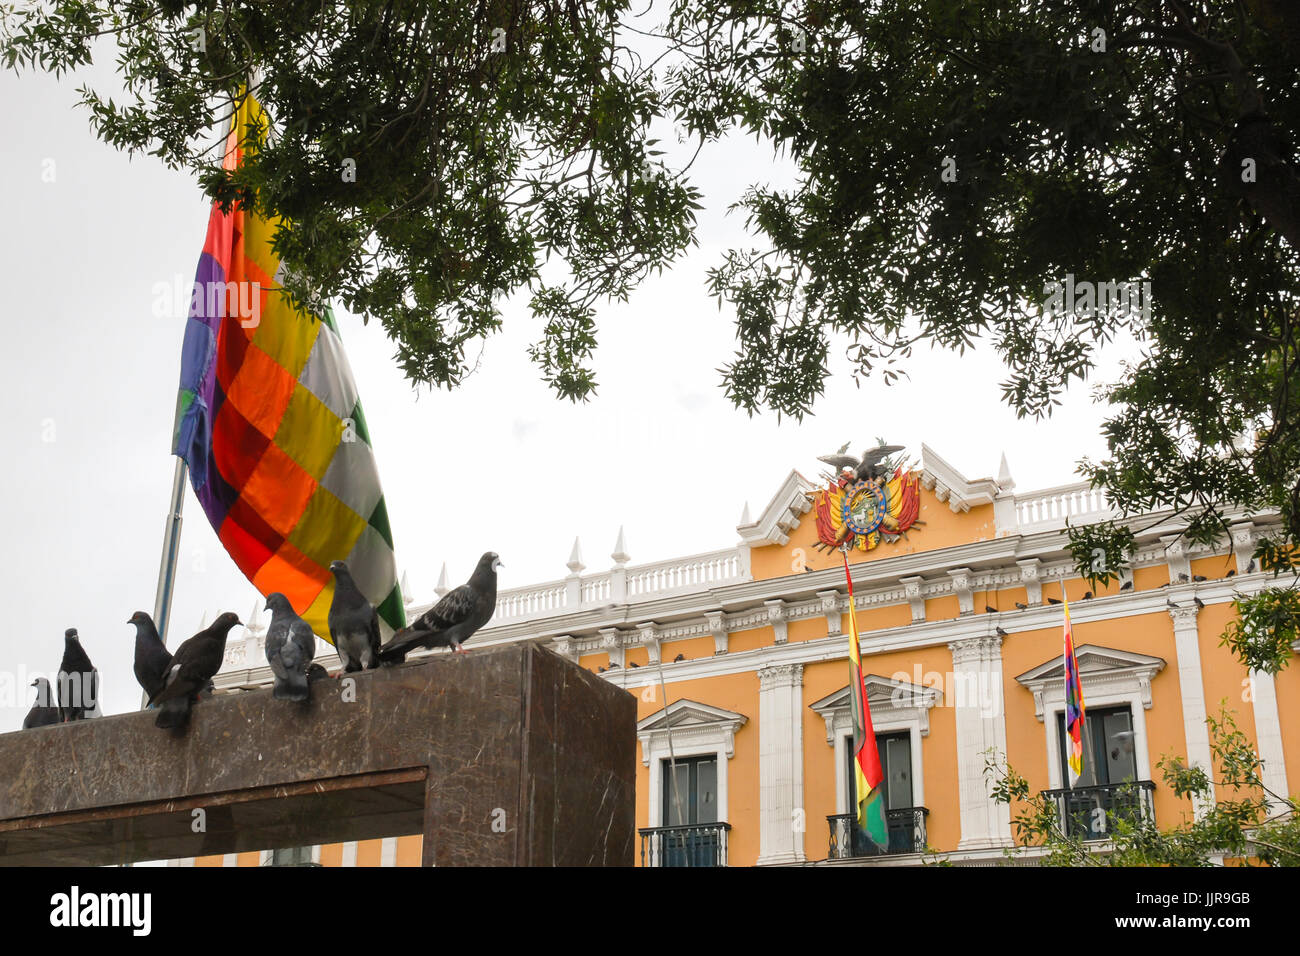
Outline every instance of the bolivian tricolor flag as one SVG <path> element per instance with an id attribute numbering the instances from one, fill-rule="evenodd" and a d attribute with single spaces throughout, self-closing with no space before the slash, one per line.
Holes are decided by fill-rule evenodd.
<path id="1" fill-rule="evenodd" d="M 263 595 L 281 591 L 317 634 L 328 639 L 327 615 L 334 589 L 329 563 L 344 559 L 361 592 L 376 606 L 384 637 L 405 624 L 388 516 L 358 392 L 331 312 L 318 316 L 293 308 L 279 288 L 285 266 L 271 247 L 280 220 L 268 220 L 236 204 L 224 212 L 213 203 L 184 338 L 173 453 L 187 461 L 193 490 L 230 557 Z M 249 132 L 267 127 L 260 105 L 247 94 L 236 112 L 226 146 L 223 166 L 232 170 L 255 145 Z"/>
<path id="2" fill-rule="evenodd" d="M 850 682 L 852 703 L 855 791 L 857 802 L 857 825 L 860 831 L 883 850 L 889 844 L 885 812 L 883 786 L 883 774 L 870 713 L 861 663 L 859 635 L 856 622 L 852 583 L 846 552 L 842 552 L 848 586 L 851 678 Z"/>
<path id="3" fill-rule="evenodd" d="M 1084 772 L 1084 764 L 1082 734 L 1085 711 L 1077 660 L 1072 639 L 1072 630 L 1068 604 L 1063 591 L 1064 613 L 1064 652 L 1063 656 L 1065 677 L 1065 722 L 1068 741 L 1068 760 L 1069 786 L 1073 787 Z"/>

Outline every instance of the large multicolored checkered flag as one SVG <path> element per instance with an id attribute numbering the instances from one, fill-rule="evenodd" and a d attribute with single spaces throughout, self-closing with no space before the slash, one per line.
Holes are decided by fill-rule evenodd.
<path id="1" fill-rule="evenodd" d="M 384 637 L 405 624 L 390 527 L 369 436 L 353 379 L 331 312 L 321 318 L 293 308 L 279 287 L 284 267 L 270 246 L 280 221 L 260 218 L 236 204 L 225 214 L 213 204 L 184 338 L 174 452 L 188 463 L 193 490 L 231 558 L 263 595 L 280 591 L 320 636 L 328 637 L 327 617 L 335 585 L 328 564 L 343 559 L 366 597 L 377 606 Z M 266 128 L 260 106 L 249 94 L 236 114 L 226 145 L 225 166 L 233 169 L 242 158 L 246 130 Z"/>

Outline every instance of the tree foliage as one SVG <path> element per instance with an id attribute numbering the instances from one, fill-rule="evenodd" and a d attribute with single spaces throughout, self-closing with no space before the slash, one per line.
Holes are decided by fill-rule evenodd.
<path id="1" fill-rule="evenodd" d="M 1041 792 L 1031 793 L 1028 781 L 994 754 L 986 755 L 985 774 L 995 801 L 1013 806 L 1013 826 L 1020 845 L 1043 848 L 1042 864 L 1062 866 L 1210 866 L 1227 857 L 1245 865 L 1300 866 L 1300 803 L 1266 789 L 1262 777 L 1262 761 L 1247 736 L 1238 729 L 1231 713 L 1224 711 L 1208 720 L 1214 765 L 1219 769 L 1212 788 L 1210 775 L 1203 768 L 1186 766 L 1178 757 L 1166 756 L 1157 763 L 1165 786 L 1178 797 L 1202 800 L 1209 809 L 1200 817 L 1162 828 L 1144 814 L 1108 810 L 1103 828 L 1106 840 L 1085 841 L 1082 829 L 1071 829 L 1063 821 L 1058 803 Z M 1124 803 L 1125 792 L 1121 789 L 1118 803 Z M 1024 852 L 1012 850 L 1012 857 Z"/>
<path id="2" fill-rule="evenodd" d="M 1285 0 L 662 0 L 651 17 L 621 0 L 451 0 L 447 2 L 55 1 L 5 13 L 6 64 L 63 72 L 105 55 L 112 37 L 126 100 L 83 90 L 94 131 L 108 143 L 193 170 L 214 198 L 251 200 L 294 223 L 277 240 L 296 298 L 339 297 L 350 309 L 381 321 L 412 381 L 452 387 L 473 367 L 468 347 L 499 328 L 503 299 L 525 294 L 542 330 L 531 354 L 556 393 L 578 401 L 593 392 L 597 310 L 691 247 L 701 198 L 687 169 L 662 170 L 652 129 L 673 125 L 699 150 L 730 134 L 753 135 L 791 159 L 798 175 L 791 189 L 754 184 L 739 202 L 755 245 L 727 252 L 709 274 L 708 291 L 736 313 L 738 350 L 722 370 L 725 391 L 741 410 L 801 417 L 813 410 L 835 359 L 857 376 L 893 380 L 920 342 L 995 348 L 1007 364 L 1002 396 L 1022 416 L 1043 416 L 1094 371 L 1098 349 L 1119 338 L 1137 340 L 1141 354 L 1100 391 L 1113 410 L 1105 429 L 1108 457 L 1082 467 L 1125 515 L 1171 508 L 1194 543 L 1222 540 L 1226 513 L 1279 511 L 1282 529 L 1260 551 L 1284 557 L 1267 568 L 1291 574 L 1290 549 L 1300 542 L 1300 330 L 1297 319 L 1300 182 L 1291 132 L 1300 127 L 1300 27 Z M 213 147 L 241 87 L 253 75 L 278 135 L 236 174 L 223 174 Z M 1294 601 L 1272 590 L 1233 647 L 1278 647 L 1295 626 Z M 1125 542 L 1094 529 L 1075 540 L 1119 558 Z"/>

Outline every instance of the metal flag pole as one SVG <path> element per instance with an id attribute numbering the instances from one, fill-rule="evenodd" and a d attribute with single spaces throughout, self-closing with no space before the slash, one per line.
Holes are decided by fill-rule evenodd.
<path id="1" fill-rule="evenodd" d="M 155 626 L 165 646 L 170 614 L 182 523 L 182 512 L 188 468 L 185 459 L 177 457 L 176 462 L 170 508 L 167 516 L 154 611 Z"/>

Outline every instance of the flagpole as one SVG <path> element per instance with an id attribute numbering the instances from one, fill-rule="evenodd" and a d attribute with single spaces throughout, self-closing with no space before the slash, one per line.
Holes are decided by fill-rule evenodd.
<path id="1" fill-rule="evenodd" d="M 154 622 L 160 637 L 165 646 L 171 608 L 181 529 L 185 485 L 187 478 L 187 464 L 183 458 L 177 457 L 174 472 L 174 478 L 169 510 L 166 522 L 154 611 Z"/>

